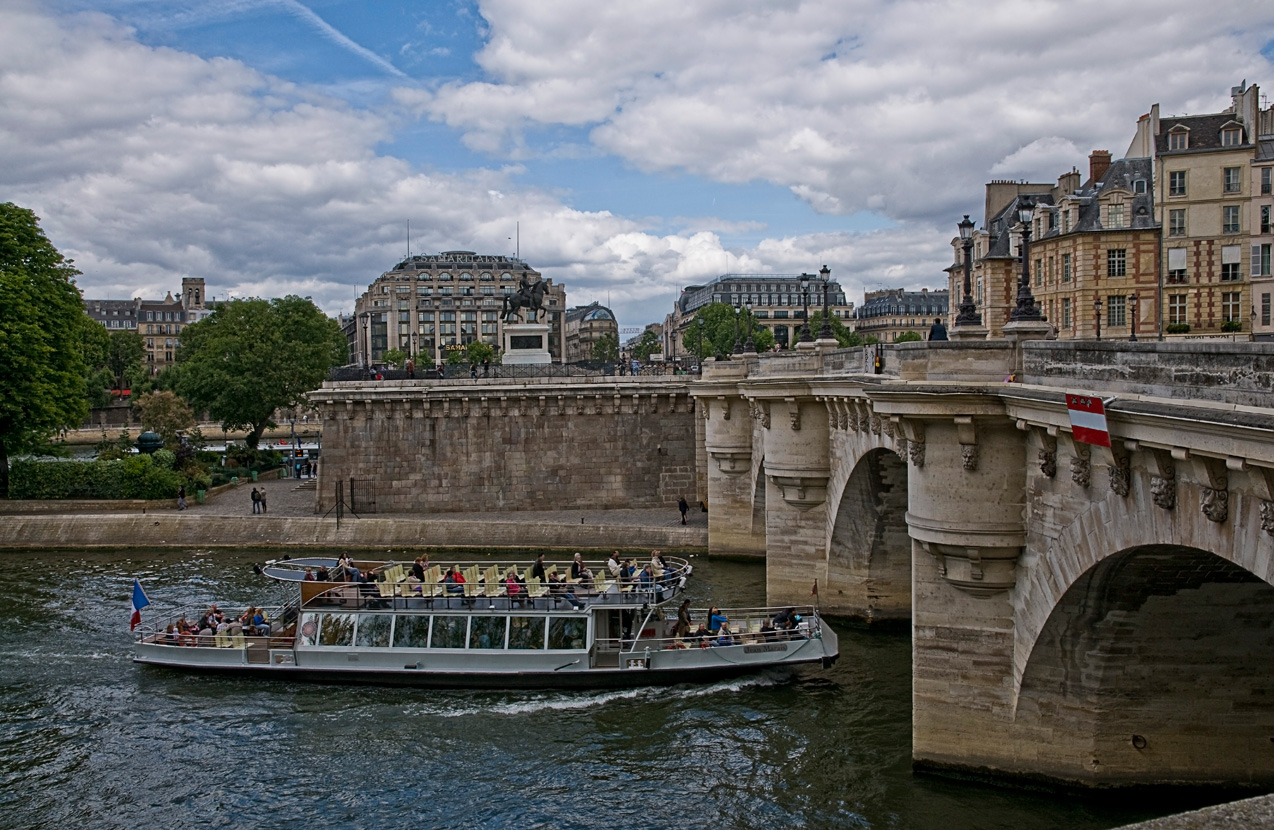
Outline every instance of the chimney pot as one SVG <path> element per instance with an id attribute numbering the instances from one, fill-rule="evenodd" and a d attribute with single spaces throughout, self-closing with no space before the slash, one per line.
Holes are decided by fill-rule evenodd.
<path id="1" fill-rule="evenodd" d="M 1090 167 L 1090 180 L 1094 185 L 1102 180 L 1111 165 L 1111 152 L 1104 150 L 1095 150 L 1089 155 Z"/>

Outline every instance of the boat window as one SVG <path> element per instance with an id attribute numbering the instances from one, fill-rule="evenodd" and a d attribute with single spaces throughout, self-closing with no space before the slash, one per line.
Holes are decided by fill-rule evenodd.
<path id="1" fill-rule="evenodd" d="M 504 649 L 506 617 L 500 616 L 488 616 L 486 617 L 472 617 L 469 636 L 469 649 Z"/>
<path id="2" fill-rule="evenodd" d="M 319 615 L 314 613 L 307 613 L 302 615 L 299 627 L 300 641 L 300 645 L 307 646 L 314 646 L 317 640 L 318 624 L 318 619 Z"/>
<path id="3" fill-rule="evenodd" d="M 319 634 L 319 645 L 326 646 L 352 646 L 355 619 L 355 615 L 350 613 L 341 614 L 323 614 Z"/>
<path id="4" fill-rule="evenodd" d="M 468 617 L 459 616 L 438 616 L 434 618 L 431 648 L 440 648 L 463 649 L 465 644 Z"/>
<path id="5" fill-rule="evenodd" d="M 359 618 L 355 644 L 361 647 L 370 647 L 385 648 L 389 647 L 392 616 L 387 614 L 363 614 Z"/>
<path id="6" fill-rule="evenodd" d="M 557 650 L 576 649 L 581 649 L 585 648 L 586 624 L 587 620 L 578 618 L 551 619 L 548 640 L 548 648 Z"/>
<path id="7" fill-rule="evenodd" d="M 510 620 L 509 649 L 543 649 L 545 637 L 545 620 L 541 617 L 512 617 Z"/>
<path id="8" fill-rule="evenodd" d="M 400 648 L 428 648 L 429 625 L 430 618 L 426 616 L 400 615 L 395 622 L 394 633 L 394 646 Z"/>

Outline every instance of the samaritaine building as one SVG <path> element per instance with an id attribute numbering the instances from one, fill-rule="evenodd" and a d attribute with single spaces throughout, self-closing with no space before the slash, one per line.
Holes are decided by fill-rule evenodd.
<path id="1" fill-rule="evenodd" d="M 524 280 L 533 285 L 544 277 L 521 260 L 501 255 L 481 254 L 470 251 L 451 251 L 433 255 L 413 255 L 376 279 L 356 302 L 354 324 L 345 328 L 352 341 L 352 357 L 358 365 L 380 362 L 387 350 L 396 349 L 414 358 L 419 365 L 445 362 L 448 353 L 478 340 L 500 349 L 504 324 L 501 318 L 502 298 L 516 293 L 519 283 Z M 549 350 L 555 362 L 561 362 L 566 352 L 564 313 L 566 306 L 565 288 L 546 280 L 545 311 L 536 321 L 550 325 Z"/>

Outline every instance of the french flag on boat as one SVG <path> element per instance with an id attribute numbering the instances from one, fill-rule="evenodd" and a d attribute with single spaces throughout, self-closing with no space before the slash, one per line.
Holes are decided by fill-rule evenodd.
<path id="1" fill-rule="evenodd" d="M 149 599 L 142 588 L 138 579 L 135 577 L 132 592 L 132 597 L 131 601 L 132 609 L 130 621 L 130 631 L 134 630 L 141 621 L 141 609 L 150 605 Z"/>
<path id="2" fill-rule="evenodd" d="M 1101 397 L 1068 393 L 1066 396 L 1068 412 L 1075 440 L 1084 443 L 1107 447 L 1111 446 L 1103 402 Z"/>

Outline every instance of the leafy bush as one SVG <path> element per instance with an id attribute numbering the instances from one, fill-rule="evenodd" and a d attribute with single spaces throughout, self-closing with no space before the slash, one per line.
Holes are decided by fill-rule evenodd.
<path id="1" fill-rule="evenodd" d="M 894 343 L 913 342 L 923 341 L 923 338 L 919 332 L 912 331 L 902 332 L 895 340 Z"/>
<path id="2" fill-rule="evenodd" d="M 174 469 L 176 461 L 176 454 L 170 450 L 166 449 L 160 449 L 153 453 L 152 458 L 156 464 L 166 469 Z"/>
<path id="3" fill-rule="evenodd" d="M 1165 330 L 1167 334 L 1184 334 L 1189 332 L 1190 328 L 1189 324 L 1183 323 L 1171 323 L 1166 325 Z"/>
<path id="4" fill-rule="evenodd" d="M 1226 320 L 1221 327 L 1221 331 L 1228 333 L 1238 332 L 1242 330 L 1241 322 L 1237 320 Z"/>
<path id="5" fill-rule="evenodd" d="M 10 473 L 11 497 L 17 499 L 163 499 L 175 497 L 184 479 L 180 474 L 159 464 L 149 455 L 140 455 L 118 460 L 78 462 L 35 461 L 27 460 L 14 462 Z"/>

